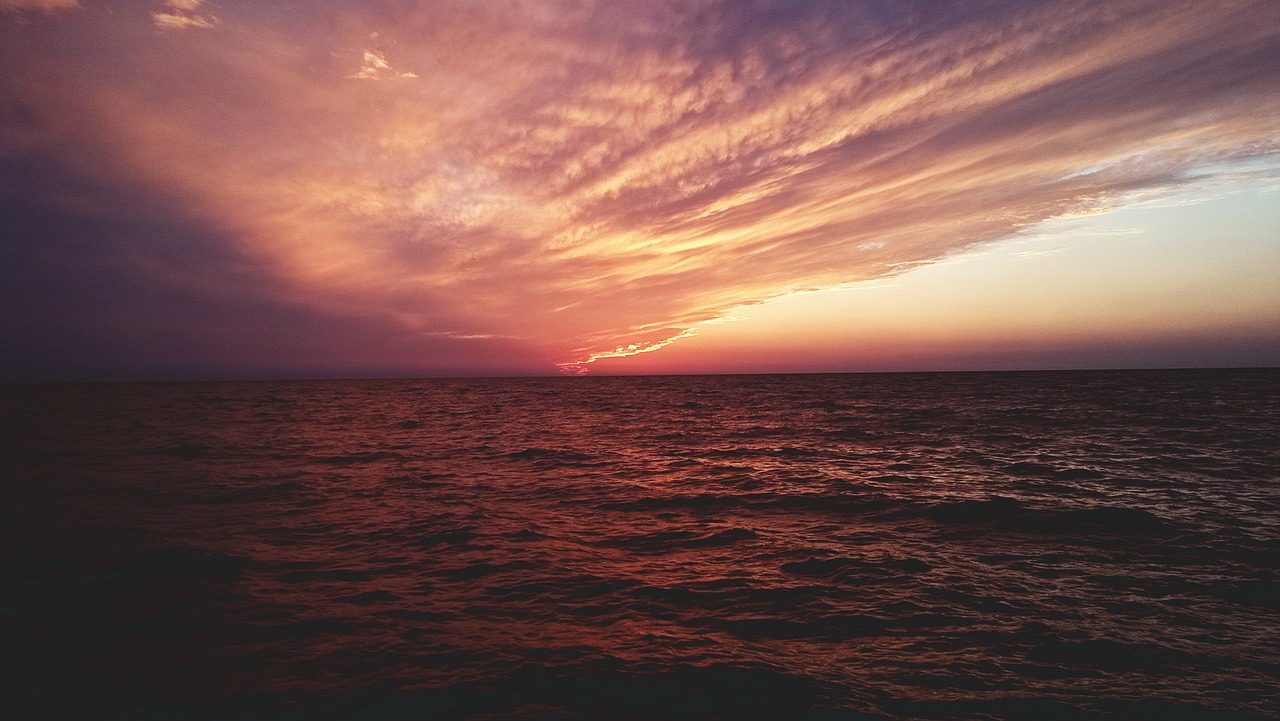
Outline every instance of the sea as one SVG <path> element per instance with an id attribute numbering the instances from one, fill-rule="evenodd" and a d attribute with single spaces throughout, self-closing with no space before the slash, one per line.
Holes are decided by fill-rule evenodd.
<path id="1" fill-rule="evenodd" d="M 1280 370 L 1259 369 L 24 385 L 0 386 L 0 688 L 5 719 L 434 719 L 1125 720 L 1274 719 L 1280 712 Z"/>

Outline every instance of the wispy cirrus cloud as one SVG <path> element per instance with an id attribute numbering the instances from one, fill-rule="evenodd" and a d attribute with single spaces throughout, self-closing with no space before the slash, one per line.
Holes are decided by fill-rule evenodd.
<path id="1" fill-rule="evenodd" d="M 217 18 L 201 14 L 200 10 L 204 0 L 165 0 L 163 10 L 152 12 L 152 19 L 157 28 L 168 30 L 176 30 L 196 28 L 210 29 L 218 24 Z"/>
<path id="2" fill-rule="evenodd" d="M 1064 215 L 1094 213 L 1137 191 L 1178 185 L 1199 168 L 1244 157 L 1275 156 L 1280 129 L 1280 12 L 1270 2 L 988 3 L 979 8 L 925 3 L 739 3 L 714 0 L 642 4 L 529 1 L 496 3 L 442 3 L 391 10 L 382 5 L 336 5 L 258 13 L 240 25 L 229 2 L 218 41 L 176 53 L 166 46 L 120 45 L 128 27 L 87 28 L 114 66 L 138 67 L 122 79 L 94 69 L 92 51 L 50 59 L 78 82 L 56 90 L 36 86 L 36 63 L 22 64 L 2 91 L 28 110 L 5 130 L 29 153 L 75 166 L 87 153 L 98 160 L 82 172 L 175 197 L 192 217 L 219 229 L 229 251 L 261 275 L 263 291 L 335 317 L 375 316 L 413 334 L 519 339 L 533 356 L 579 371 L 595 359 L 661 348 L 729 309 L 791 293 L 889 276 Z M 365 50 L 353 75 L 346 48 L 366 47 L 371 34 L 394 53 L 396 70 L 382 51 Z M 209 273 L 175 266 L 154 273 L 179 286 Z M 199 2 L 178 0 L 163 14 L 201 19 Z M 412 76 L 413 83 L 350 82 Z"/>

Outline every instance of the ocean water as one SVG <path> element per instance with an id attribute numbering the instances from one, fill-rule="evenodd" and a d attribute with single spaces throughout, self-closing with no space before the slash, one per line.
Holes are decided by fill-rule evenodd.
<path id="1" fill-rule="evenodd" d="M 3 476 L 0 676 L 8 719 L 1275 719 L 1280 696 L 1280 371 L 1244 370 L 287 382 L 17 386 L 0 388 Z"/>

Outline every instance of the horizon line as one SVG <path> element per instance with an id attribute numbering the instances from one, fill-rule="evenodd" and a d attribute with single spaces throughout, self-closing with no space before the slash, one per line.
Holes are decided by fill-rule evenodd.
<path id="1" fill-rule="evenodd" d="M 388 381 L 438 381 L 525 380 L 645 378 L 804 376 L 835 375 L 921 375 L 1077 373 L 1164 372 L 1193 371 L 1203 372 L 1222 371 L 1280 371 L 1280 365 L 1243 365 L 1239 366 L 1171 366 L 1059 368 L 1020 368 L 904 370 L 812 370 L 778 371 L 652 373 L 600 373 L 578 374 L 549 373 L 541 374 L 445 375 L 294 376 L 288 377 L 224 377 L 190 378 L 1 380 L 0 387 L 71 385 L 179 384 L 222 383 L 354 382 Z"/>

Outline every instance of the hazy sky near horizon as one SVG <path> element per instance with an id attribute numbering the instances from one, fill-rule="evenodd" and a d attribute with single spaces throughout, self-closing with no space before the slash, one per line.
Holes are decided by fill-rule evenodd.
<path id="1" fill-rule="evenodd" d="M 146 378 L 848 370 L 1280 364 L 1280 4 L 1269 0 L 1211 2 L 935 2 L 495 0 L 491 2 L 260 2 L 181 0 L 0 0 L 0 333 L 0 380 Z"/>

